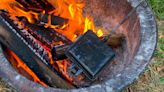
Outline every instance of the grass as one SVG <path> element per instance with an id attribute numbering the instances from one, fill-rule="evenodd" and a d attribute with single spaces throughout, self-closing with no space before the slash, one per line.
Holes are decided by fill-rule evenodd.
<path id="1" fill-rule="evenodd" d="M 154 11 L 156 16 L 157 16 L 158 19 L 164 19 L 164 0 L 148 0 L 152 7 Z"/>

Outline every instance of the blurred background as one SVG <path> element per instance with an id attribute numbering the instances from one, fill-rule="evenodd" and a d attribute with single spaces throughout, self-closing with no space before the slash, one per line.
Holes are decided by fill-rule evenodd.
<path id="1" fill-rule="evenodd" d="M 157 17 L 158 29 L 158 44 L 152 60 L 151 61 L 150 65 L 147 68 L 143 74 L 141 74 L 141 75 L 138 80 L 137 80 L 131 85 L 124 89 L 122 92 L 164 92 L 164 0 L 148 0 L 148 1 L 155 13 L 156 19 Z M 0 92 L 17 92 L 11 85 L 6 83 L 3 79 L 0 78 Z"/>

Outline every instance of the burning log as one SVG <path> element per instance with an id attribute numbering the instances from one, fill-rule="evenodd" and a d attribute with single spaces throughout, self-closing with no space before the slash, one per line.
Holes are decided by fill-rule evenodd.
<path id="1" fill-rule="evenodd" d="M 114 48 L 120 47 L 125 40 L 125 36 L 122 34 L 112 34 L 107 41 L 106 44 L 111 47 Z"/>
<path id="2" fill-rule="evenodd" d="M 55 46 L 52 50 L 52 55 L 55 61 L 56 60 L 62 60 L 67 58 L 65 55 L 65 51 L 67 50 L 70 45 L 62 45 L 58 46 Z"/>
<path id="3" fill-rule="evenodd" d="M 20 20 L 22 21 L 21 22 L 25 23 L 23 24 L 27 26 L 29 30 L 28 30 L 30 33 L 32 35 L 36 38 L 40 40 L 41 42 L 45 44 L 49 47 L 51 48 L 55 45 L 60 45 L 60 43 L 63 43 L 68 44 L 72 43 L 68 38 L 61 34 L 57 32 L 50 28 L 46 28 L 43 26 L 39 26 L 35 24 L 31 24 L 24 18 Z M 58 42 L 59 44 L 56 43 Z"/>
<path id="4" fill-rule="evenodd" d="M 9 17 L 8 15 L 2 12 L 0 12 L 0 23 L 1 27 L 0 34 L 0 42 L 17 54 L 32 71 L 43 81 L 47 84 L 48 84 L 53 87 L 58 87 L 68 89 L 73 88 L 75 87 L 68 83 L 60 77 L 59 76 L 56 72 L 49 67 L 48 66 L 47 68 L 48 64 L 45 59 L 44 56 L 42 56 L 37 52 L 35 48 L 32 47 L 30 43 L 34 43 L 30 41 L 32 40 L 34 40 L 31 35 L 26 37 L 29 41 L 27 41 L 24 37 L 26 36 L 22 36 L 22 34 L 24 34 L 14 23 Z M 45 54 L 44 51 L 42 55 Z M 28 32 L 26 31 L 25 31 L 23 32 Z M 39 44 L 36 45 L 39 46 Z M 28 35 L 30 35 L 29 33 Z"/>
<path id="5" fill-rule="evenodd" d="M 56 26 L 54 25 L 58 26 L 62 26 L 68 22 L 68 19 L 61 18 L 61 17 L 49 14 L 40 14 L 39 17 L 38 21 L 37 21 L 39 25 L 44 25 L 50 23 L 50 25 L 53 25 Z"/>
<path id="6" fill-rule="evenodd" d="M 22 5 L 24 7 L 30 10 L 39 11 L 43 11 L 44 9 L 47 13 L 48 12 L 54 9 L 52 5 L 46 0 L 15 0 Z"/>

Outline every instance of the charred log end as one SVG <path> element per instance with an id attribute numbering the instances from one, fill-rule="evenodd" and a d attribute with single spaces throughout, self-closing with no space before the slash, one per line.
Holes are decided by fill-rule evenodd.
<path id="1" fill-rule="evenodd" d="M 39 12 L 46 10 L 44 11 L 48 12 L 54 9 L 54 7 L 46 0 L 16 0 L 17 2 L 23 6 L 23 7 L 29 9 L 27 10 L 39 11 L 41 11 Z"/>
<path id="2" fill-rule="evenodd" d="M 61 17 L 49 14 L 41 14 L 39 15 L 38 24 L 41 25 L 48 24 L 50 21 L 52 26 L 53 25 L 56 26 L 54 25 L 61 26 L 62 26 L 68 22 L 68 19 L 61 18 Z"/>
<path id="3" fill-rule="evenodd" d="M 62 60 L 67 58 L 65 54 L 65 51 L 71 46 L 69 45 L 60 45 L 62 46 L 53 47 L 52 52 L 52 54 L 54 58 L 54 60 Z"/>
<path id="4" fill-rule="evenodd" d="M 106 44 L 111 47 L 114 48 L 116 48 L 120 47 L 124 44 L 125 44 L 126 39 L 124 34 L 115 34 L 111 35 L 111 37 L 107 40 Z"/>

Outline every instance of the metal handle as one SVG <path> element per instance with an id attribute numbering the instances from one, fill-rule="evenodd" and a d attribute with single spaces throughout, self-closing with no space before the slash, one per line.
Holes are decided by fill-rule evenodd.
<path id="1" fill-rule="evenodd" d="M 142 0 L 136 7 L 131 10 L 133 11 L 130 11 L 127 15 L 126 17 L 125 15 L 125 18 L 121 20 L 119 24 L 113 28 L 109 35 L 105 36 L 103 40 L 105 43 L 115 31 L 118 30 L 119 27 L 132 15 L 136 10 L 145 0 Z"/>

